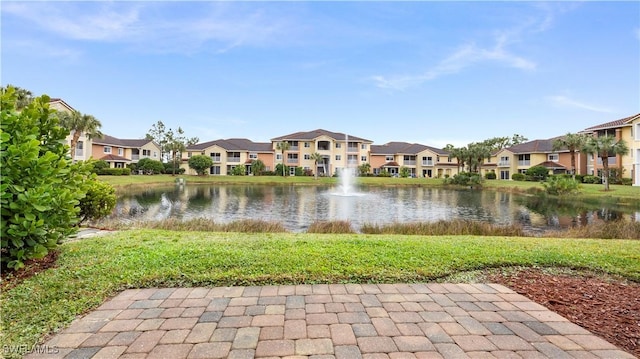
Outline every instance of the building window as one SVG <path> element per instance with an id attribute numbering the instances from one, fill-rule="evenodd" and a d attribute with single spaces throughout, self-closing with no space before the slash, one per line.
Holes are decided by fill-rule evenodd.
<path id="1" fill-rule="evenodd" d="M 559 154 L 549 154 L 548 157 L 548 161 L 558 162 L 559 160 Z"/>
<path id="2" fill-rule="evenodd" d="M 112 151 L 112 147 L 110 146 L 104 146 L 104 153 L 111 153 Z"/>
<path id="3" fill-rule="evenodd" d="M 276 160 L 282 160 L 282 154 L 276 154 Z"/>
<path id="4" fill-rule="evenodd" d="M 341 155 L 336 155 L 335 158 L 336 161 L 340 161 L 341 159 Z"/>
<path id="5" fill-rule="evenodd" d="M 390 155 L 388 155 L 385 157 L 385 161 L 387 162 L 391 162 L 394 161 L 394 156 Z"/>
<path id="6" fill-rule="evenodd" d="M 213 162 L 220 162 L 221 160 L 221 153 L 210 153 L 210 156 Z"/>
<path id="7" fill-rule="evenodd" d="M 305 148 L 309 148 L 310 147 L 310 143 L 309 142 L 305 142 L 304 145 Z"/>
<path id="8" fill-rule="evenodd" d="M 142 152 L 143 156 L 147 156 L 150 157 L 151 155 L 151 151 L 149 150 L 143 149 Z M 189 153 L 189 157 L 190 155 L 192 153 Z"/>
<path id="9" fill-rule="evenodd" d="M 361 156 L 361 162 L 367 162 L 367 156 Z"/>
<path id="10" fill-rule="evenodd" d="M 635 126 L 635 130 L 634 132 L 636 141 L 640 141 L 640 123 L 637 123 Z"/>
<path id="11" fill-rule="evenodd" d="M 304 160 L 310 160 L 311 158 L 312 157 L 308 154 L 304 154 Z"/>
<path id="12" fill-rule="evenodd" d="M 249 155 L 249 159 L 256 160 L 254 159 L 258 159 L 258 157 L 257 153 L 250 153 Z"/>
<path id="13" fill-rule="evenodd" d="M 335 148 L 341 148 L 341 144 L 340 143 L 336 143 Z"/>
<path id="14" fill-rule="evenodd" d="M 123 148 L 118 148 L 118 155 L 121 156 L 123 155 Z"/>
<path id="15" fill-rule="evenodd" d="M 188 152 L 188 157 L 189 159 L 192 155 L 192 152 Z"/>
<path id="16" fill-rule="evenodd" d="M 210 174 L 215 175 L 220 175 L 220 166 L 214 166 L 210 167 Z"/>
<path id="17" fill-rule="evenodd" d="M 367 148 L 367 144 L 361 144 L 361 148 L 362 150 L 366 150 Z"/>
<path id="18" fill-rule="evenodd" d="M 153 152 L 153 157 L 156 158 L 157 158 L 157 154 L 158 155 L 156 151 Z"/>

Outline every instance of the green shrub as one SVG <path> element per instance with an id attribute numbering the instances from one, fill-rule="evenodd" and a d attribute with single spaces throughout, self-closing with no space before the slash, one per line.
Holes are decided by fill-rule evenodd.
<path id="1" fill-rule="evenodd" d="M 585 175 L 587 176 L 583 176 L 583 183 L 600 184 L 601 184 L 601 178 L 597 176 L 589 175 Z"/>
<path id="2" fill-rule="evenodd" d="M 160 174 L 164 172 L 164 165 L 161 161 L 155 160 L 148 158 L 142 158 L 137 164 L 137 170 L 143 170 L 145 174 Z"/>
<path id="3" fill-rule="evenodd" d="M 109 168 L 109 163 L 103 160 L 99 160 L 91 162 L 93 166 L 93 172 L 96 173 L 97 173 L 104 169 Z"/>
<path id="4" fill-rule="evenodd" d="M 391 174 L 385 169 L 384 169 L 380 171 L 378 175 L 380 177 L 391 177 Z"/>
<path id="5" fill-rule="evenodd" d="M 186 171 L 185 170 L 184 168 L 180 168 L 180 164 L 179 161 L 175 161 L 177 162 L 173 162 L 163 163 L 163 173 L 168 174 L 182 174 Z"/>
<path id="6" fill-rule="evenodd" d="M 526 177 L 525 176 L 524 174 L 520 173 L 514 173 L 513 175 L 512 173 L 511 179 L 515 181 L 524 181 Z"/>
<path id="7" fill-rule="evenodd" d="M 494 180 L 498 177 L 497 176 L 495 172 L 487 172 L 485 175 L 485 179 L 490 180 Z"/>
<path id="8" fill-rule="evenodd" d="M 406 178 L 410 176 L 411 172 L 411 171 L 408 167 L 404 166 L 401 166 L 399 170 L 399 176 L 403 178 Z"/>
<path id="9" fill-rule="evenodd" d="M 580 184 L 576 181 L 570 178 L 563 177 L 559 176 L 553 176 L 548 178 L 546 182 L 543 183 L 543 187 L 544 187 L 547 194 L 556 195 L 565 195 L 574 194 L 579 192 Z"/>
<path id="10" fill-rule="evenodd" d="M 239 176 L 244 176 L 246 171 L 244 166 L 242 165 L 237 165 L 231 170 L 230 175 Z"/>
<path id="11" fill-rule="evenodd" d="M 78 222 L 79 202 L 86 192 L 85 181 L 91 170 L 91 165 L 85 162 L 73 164 L 68 155 L 68 147 L 65 143 L 69 131 L 61 127 L 57 117 L 49 107 L 49 96 L 43 96 L 36 98 L 19 113 L 16 109 L 17 96 L 13 87 L 9 87 L 1 93 L 0 150 L 0 168 L 2 168 L 2 181 L 0 185 L 1 223 L 0 250 L 2 267 L 17 269 L 23 267 L 26 260 L 45 257 L 49 250 L 56 247 L 57 243 L 76 231 L 75 226 Z"/>
<path id="12" fill-rule="evenodd" d="M 630 178 L 622 178 L 620 181 L 622 185 L 631 185 L 633 184 L 633 180 Z"/>
<path id="13" fill-rule="evenodd" d="M 575 180 L 579 182 L 580 183 L 584 183 L 583 179 L 584 175 L 582 175 L 576 174 L 575 176 Z M 571 175 L 567 175 L 569 176 L 570 179 L 571 177 Z"/>
<path id="14" fill-rule="evenodd" d="M 283 164 L 280 163 L 275 166 L 275 172 L 277 175 L 284 176 L 282 175 L 287 176 L 289 173 L 289 167 L 285 165 L 284 166 L 284 171 L 283 168 Z"/>
<path id="15" fill-rule="evenodd" d="M 81 223 L 87 220 L 96 220 L 108 216 L 114 210 L 116 203 L 115 189 L 109 184 L 105 182 L 94 179 L 87 182 L 87 189 L 86 196 L 80 200 L 79 206 L 80 208 L 80 223 Z"/>
<path id="16" fill-rule="evenodd" d="M 195 155 L 189 158 L 188 163 L 189 167 L 195 170 L 198 175 L 205 175 L 206 171 L 213 165 L 213 161 L 210 156 L 202 155 Z"/>
<path id="17" fill-rule="evenodd" d="M 536 181 L 544 181 L 549 175 L 549 169 L 545 167 L 540 165 L 536 165 L 536 166 L 531 167 L 526 171 L 526 175 L 531 177 L 531 180 Z"/>
<path id="18" fill-rule="evenodd" d="M 444 183 L 447 184 L 459 185 L 466 186 L 481 185 L 482 181 L 480 174 L 474 173 L 461 172 L 449 178 L 445 178 Z"/>

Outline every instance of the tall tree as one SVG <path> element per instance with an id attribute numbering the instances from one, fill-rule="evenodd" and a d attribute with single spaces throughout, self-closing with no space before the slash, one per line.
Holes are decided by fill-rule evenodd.
<path id="1" fill-rule="evenodd" d="M 602 159 L 603 169 L 603 182 L 605 187 L 605 191 L 609 191 L 609 164 L 608 160 L 610 156 L 624 155 L 628 154 L 629 150 L 628 145 L 622 140 L 617 140 L 614 136 L 606 135 L 604 136 L 594 137 L 589 139 L 586 143 L 584 148 L 585 152 L 593 154 Z"/>
<path id="2" fill-rule="evenodd" d="M 290 146 L 289 142 L 285 141 L 281 141 L 276 144 L 276 149 L 282 152 L 282 165 L 283 177 L 286 176 L 285 171 L 286 166 L 285 163 L 285 159 L 284 154 L 288 149 L 289 151 Z"/>
<path id="3" fill-rule="evenodd" d="M 571 158 L 571 168 L 572 178 L 575 180 L 576 165 L 575 154 L 577 151 L 581 151 L 585 146 L 589 138 L 587 135 L 581 134 L 577 134 L 567 133 L 566 135 L 560 138 L 556 139 L 553 143 L 553 150 L 556 151 L 563 149 L 567 149 L 569 151 Z"/>
<path id="4" fill-rule="evenodd" d="M 158 144 L 160 148 L 160 152 L 161 156 L 160 157 L 161 161 L 164 161 L 165 157 L 165 150 L 167 143 L 167 129 L 162 121 L 158 121 L 155 125 L 154 123 L 151 128 L 146 135 L 146 138 L 153 141 Z"/>
<path id="5" fill-rule="evenodd" d="M 447 144 L 443 149 L 443 150 L 448 152 L 450 156 L 456 158 L 458 167 L 458 171 L 459 173 L 462 166 L 464 169 L 464 166 L 465 148 L 461 148 L 455 147 L 451 144 Z"/>
<path id="6" fill-rule="evenodd" d="M 186 138 L 182 129 L 180 127 L 174 132 L 171 128 L 166 132 L 165 137 L 165 147 L 171 159 L 172 169 L 172 175 L 175 176 L 175 172 L 182 155 L 188 145 L 189 146 L 195 144 L 199 141 L 197 137 L 190 138 Z"/>
<path id="7" fill-rule="evenodd" d="M 59 111 L 58 114 L 62 127 L 63 127 L 70 131 L 72 136 L 70 146 L 70 154 L 72 159 L 74 160 L 77 144 L 82 133 L 89 139 L 100 137 L 104 135 L 99 131 L 102 125 L 100 121 L 91 115 L 83 114 L 76 110 L 72 112 Z"/>
<path id="8" fill-rule="evenodd" d="M 314 153 L 310 155 L 310 159 L 314 161 L 314 176 L 316 180 L 318 179 L 317 166 L 318 163 L 323 160 L 323 155 L 317 152 Z"/>

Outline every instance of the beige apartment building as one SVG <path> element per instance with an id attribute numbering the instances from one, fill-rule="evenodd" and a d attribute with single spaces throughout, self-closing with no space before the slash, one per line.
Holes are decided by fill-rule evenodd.
<path id="1" fill-rule="evenodd" d="M 265 170 L 269 171 L 273 170 L 275 166 L 274 159 L 274 154 L 271 143 L 265 142 L 254 142 L 248 139 L 236 138 L 232 139 L 222 139 L 201 143 L 187 147 L 186 151 L 182 155 L 182 162 L 181 167 L 185 169 L 186 174 L 196 175 L 196 172 L 188 166 L 188 161 L 191 156 L 196 155 L 202 155 L 209 156 L 213 161 L 213 165 L 209 170 L 209 174 L 214 175 L 227 175 L 231 173 L 236 166 L 245 166 L 245 174 L 251 174 L 251 164 L 256 160 L 261 160 L 265 165 Z"/>
<path id="2" fill-rule="evenodd" d="M 154 142 L 148 139 L 121 139 L 106 135 L 101 138 L 94 138 L 91 150 L 95 159 L 99 160 L 103 160 L 107 162 L 111 168 L 124 168 L 130 164 L 135 163 L 144 158 L 149 158 L 155 160 L 160 161 L 161 151 L 160 147 Z"/>
<path id="3" fill-rule="evenodd" d="M 443 150 L 421 144 L 402 142 L 390 142 L 383 145 L 371 145 L 371 160 L 370 164 L 374 175 L 378 175 L 381 171 L 387 171 L 390 175 L 394 176 L 398 175 L 401 167 L 405 167 L 409 169 L 412 177 L 437 178 L 443 178 L 447 176 L 452 176 L 458 173 L 458 166 L 456 161 L 449 156 L 449 153 Z"/>
<path id="4" fill-rule="evenodd" d="M 622 178 L 631 178 L 633 186 L 640 186 L 640 112 L 639 114 L 593 126 L 580 132 L 594 136 L 603 136 L 607 135 L 612 136 L 619 140 L 624 140 L 629 148 L 629 154 L 622 156 L 610 157 L 608 161 L 610 168 L 616 168 L 622 170 Z M 602 160 L 592 155 L 587 155 L 586 172 L 591 175 L 600 175 L 602 168 Z"/>
<path id="5" fill-rule="evenodd" d="M 92 140 L 86 137 L 82 132 L 77 143 L 73 160 L 76 161 L 84 161 L 89 160 L 92 156 Z M 51 98 L 49 104 L 50 108 L 57 111 L 70 113 L 76 110 L 60 98 Z M 70 144 L 72 139 L 72 132 L 66 138 L 67 143 Z"/>
<path id="6" fill-rule="evenodd" d="M 295 167 L 300 167 L 322 176 L 331 176 L 345 168 L 355 168 L 370 161 L 369 155 L 372 141 L 347 134 L 328 131 L 323 129 L 319 129 L 311 131 L 298 132 L 271 139 L 271 149 L 275 154 L 275 164 L 282 163 L 290 167 L 291 174 L 295 174 Z M 283 153 L 278 149 L 278 143 L 286 142 L 289 148 Z M 312 158 L 313 153 L 319 153 L 323 158 L 316 163 Z"/>

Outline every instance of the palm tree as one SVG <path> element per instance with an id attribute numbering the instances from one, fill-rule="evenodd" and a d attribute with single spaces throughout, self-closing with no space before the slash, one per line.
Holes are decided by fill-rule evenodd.
<path id="1" fill-rule="evenodd" d="M 75 150 L 81 133 L 85 133 L 85 136 L 89 139 L 103 136 L 99 129 L 101 128 L 101 122 L 92 115 L 83 114 L 76 110 L 72 112 L 61 112 L 59 113 L 61 125 L 70 131 L 72 135 L 70 146 L 70 153 L 72 160 L 75 155 Z"/>
<path id="2" fill-rule="evenodd" d="M 585 152 L 593 154 L 602 159 L 603 169 L 603 182 L 605 186 L 605 191 L 609 191 L 609 165 L 608 160 L 610 156 L 625 155 L 629 153 L 629 149 L 626 143 L 622 140 L 618 140 L 613 136 L 606 135 L 592 138 L 587 141 L 584 148 Z"/>
<path id="3" fill-rule="evenodd" d="M 284 154 L 290 147 L 290 146 L 289 142 L 283 141 L 282 142 L 278 142 L 276 145 L 276 149 L 281 151 L 282 155 L 282 161 L 283 161 L 282 165 L 283 177 L 286 176 L 285 171 L 285 165 Z"/>
<path id="4" fill-rule="evenodd" d="M 447 146 L 443 148 L 443 150 L 448 152 L 450 156 L 456 158 L 458 167 L 458 172 L 460 172 L 460 166 L 464 167 L 464 164 L 465 148 L 457 148 L 455 147 L 451 144 L 447 144 Z"/>
<path id="5" fill-rule="evenodd" d="M 323 155 L 317 152 L 314 153 L 310 155 L 310 159 L 314 161 L 314 176 L 316 180 L 318 179 L 317 166 L 318 163 L 324 159 Z"/>
<path id="6" fill-rule="evenodd" d="M 568 149 L 571 157 L 571 169 L 572 177 L 575 181 L 576 164 L 575 157 L 575 153 L 583 149 L 589 137 L 583 134 L 577 134 L 567 133 L 566 135 L 560 138 L 556 139 L 553 143 L 553 150 L 557 151 L 561 149 Z"/>

